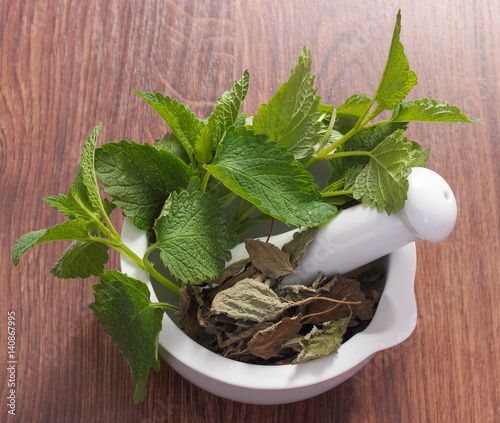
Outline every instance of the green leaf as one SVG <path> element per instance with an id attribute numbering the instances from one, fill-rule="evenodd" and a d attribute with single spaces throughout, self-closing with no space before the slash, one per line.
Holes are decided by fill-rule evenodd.
<path id="1" fill-rule="evenodd" d="M 208 125 L 201 128 L 196 139 L 194 148 L 195 152 L 195 158 L 198 163 L 204 164 L 210 161 L 213 155 L 214 135 L 208 126 Z"/>
<path id="2" fill-rule="evenodd" d="M 70 219 L 62 224 L 48 229 L 30 232 L 17 240 L 11 252 L 14 264 L 17 265 L 21 255 L 30 248 L 41 243 L 49 241 L 67 240 L 76 241 L 63 255 L 51 271 L 56 275 L 63 278 L 80 276 L 87 277 L 91 274 L 98 274 L 98 269 L 103 269 L 103 264 L 108 260 L 107 247 L 101 244 L 90 249 L 76 248 L 80 246 L 94 244 L 91 238 L 100 236 L 104 224 L 99 226 L 112 211 L 116 207 L 107 200 L 102 200 L 97 183 L 94 165 L 95 148 L 101 125 L 97 125 L 86 139 L 80 163 L 72 185 L 69 190 L 68 195 L 49 196 L 43 200 L 62 213 Z M 85 249 L 88 254 L 93 251 L 92 258 L 97 260 L 95 264 L 87 263 L 83 255 L 79 257 L 78 251 L 82 253 Z"/>
<path id="3" fill-rule="evenodd" d="M 51 273 L 57 277 L 66 279 L 71 278 L 86 278 L 92 275 L 97 276 L 104 271 L 104 264 L 109 260 L 108 250 L 108 246 L 100 242 L 92 241 L 77 240 L 71 244 L 51 270 Z"/>
<path id="4" fill-rule="evenodd" d="M 101 129 L 101 125 L 99 124 L 94 128 L 92 132 L 86 140 L 81 158 L 79 169 L 81 173 L 81 181 L 86 189 L 86 195 L 90 203 L 94 209 L 99 210 L 101 209 L 101 199 L 95 172 L 94 161 L 95 150 L 97 139 Z M 79 182 L 80 180 L 77 173 L 76 184 L 76 189 L 80 190 L 83 197 L 83 188 Z"/>
<path id="5" fill-rule="evenodd" d="M 89 308 L 93 310 L 99 321 L 126 358 L 131 368 L 134 390 L 133 398 L 135 403 L 141 402 L 146 394 L 146 382 L 151 368 L 157 372 L 160 368 L 160 362 L 158 358 L 158 339 L 164 311 L 150 302 L 150 293 L 147 286 L 141 282 L 117 271 L 110 271 L 100 276 L 101 283 L 93 286 L 95 302 L 90 304 Z"/>
<path id="6" fill-rule="evenodd" d="M 355 94 L 350 97 L 341 105 L 337 108 L 335 116 L 335 127 L 339 132 L 339 133 L 344 135 L 350 131 L 356 124 L 359 119 L 366 111 L 369 106 L 371 106 L 371 99 L 364 94 Z"/>
<path id="7" fill-rule="evenodd" d="M 403 45 L 400 41 L 401 21 L 401 14 L 399 10 L 397 17 L 388 58 L 377 92 L 374 98 L 383 109 L 392 109 L 405 98 L 408 93 L 417 83 L 417 78 L 414 72 L 409 69 L 409 65 L 405 54 Z"/>
<path id="8" fill-rule="evenodd" d="M 155 140 L 154 147 L 159 150 L 164 150 L 173 155 L 178 157 L 184 161 L 185 163 L 189 163 L 189 157 L 186 152 L 186 151 L 176 136 L 172 133 L 167 132 L 162 139 Z"/>
<path id="9" fill-rule="evenodd" d="M 334 181 L 326 186 L 321 192 L 327 201 L 331 201 L 334 205 L 340 206 L 352 200 L 352 194 L 356 178 L 363 169 L 363 165 L 358 165 L 346 170 L 343 177 L 338 179 L 332 173 L 331 178 Z"/>
<path id="10" fill-rule="evenodd" d="M 353 117 L 357 119 L 363 115 L 363 113 L 371 102 L 371 99 L 364 94 L 354 94 L 347 99 L 344 103 L 337 108 L 336 113 L 337 117 Z"/>
<path id="11" fill-rule="evenodd" d="M 406 129 L 406 123 L 389 123 L 374 126 L 364 129 L 358 132 L 342 145 L 337 148 L 335 152 L 340 152 L 363 151 L 367 152 L 371 151 L 391 134 L 395 131 L 401 129 Z M 369 162 L 369 157 L 361 155 L 355 156 L 337 157 L 330 160 L 330 164 L 334 175 L 336 179 L 342 178 L 347 170 L 358 165 L 365 165 Z"/>
<path id="12" fill-rule="evenodd" d="M 299 342 L 302 348 L 299 354 L 292 364 L 298 364 L 329 355 L 337 352 L 340 346 L 350 318 L 348 317 L 335 321 L 324 323 L 321 329 L 316 326 Z"/>
<path id="13" fill-rule="evenodd" d="M 114 209 L 109 207 L 109 201 L 102 201 L 97 183 L 95 171 L 95 148 L 98 136 L 101 126 L 97 125 L 86 140 L 81 158 L 75 178 L 70 188 L 67 196 L 62 194 L 55 196 L 46 197 L 44 201 L 71 219 L 82 219 L 88 221 L 98 220 L 102 212 L 110 213 Z"/>
<path id="14" fill-rule="evenodd" d="M 74 188 L 70 188 L 68 196 L 61 194 L 57 196 L 50 196 L 43 199 L 44 203 L 45 202 L 66 216 L 71 219 L 75 219 L 82 216 L 82 219 L 89 219 L 89 212 L 94 213 L 89 209 L 85 208 L 79 201 L 75 201 L 75 197 L 79 198 L 77 192 L 76 195 L 73 195 Z"/>
<path id="15" fill-rule="evenodd" d="M 247 117 L 247 114 L 245 113 L 241 113 L 237 118 L 234 125 L 236 129 L 237 128 L 238 128 L 246 126 L 248 120 L 252 118 Z"/>
<path id="16" fill-rule="evenodd" d="M 283 148 L 272 142 L 267 142 L 265 135 L 254 135 L 252 131 L 239 129 L 228 133 L 220 145 L 220 149 L 212 164 L 204 166 L 211 174 L 221 181 L 230 189 L 259 208 L 263 212 L 292 225 L 308 227 L 319 225 L 335 214 L 336 208 L 323 202 L 311 175 Z"/>
<path id="17" fill-rule="evenodd" d="M 402 208 L 407 197 L 408 183 L 407 178 L 411 172 L 412 156 L 413 145 L 411 141 L 407 140 L 402 130 L 398 130 L 389 136 L 370 153 L 370 161 L 359 174 L 355 181 L 353 194 L 354 198 L 361 200 L 362 204 L 368 207 L 376 207 L 379 212 L 385 210 L 388 214 L 395 213 L 398 209 Z"/>
<path id="18" fill-rule="evenodd" d="M 147 92 L 132 91 L 136 94 L 143 98 L 166 122 L 183 146 L 191 160 L 195 147 L 195 143 L 199 132 L 204 125 L 204 123 L 195 117 L 195 116 L 188 106 L 169 97 L 165 97 L 160 93 L 155 94 Z"/>
<path id="19" fill-rule="evenodd" d="M 468 118 L 466 115 L 462 114 L 458 107 L 449 105 L 444 102 L 437 102 L 436 100 L 428 99 L 422 99 L 420 100 L 402 102 L 397 105 L 390 120 L 393 122 L 409 122 L 413 121 L 428 122 L 455 122 L 480 123 L 481 121 L 475 118 Z"/>
<path id="20" fill-rule="evenodd" d="M 412 141 L 412 149 L 411 154 L 412 160 L 409 167 L 426 167 L 428 160 L 430 156 L 430 147 L 423 150 L 421 145 L 417 142 Z"/>
<path id="21" fill-rule="evenodd" d="M 321 103 L 318 105 L 318 109 L 322 114 L 331 115 L 333 114 L 334 108 L 332 105 L 328 105 Z"/>
<path id="22" fill-rule="evenodd" d="M 63 240 L 88 240 L 90 239 L 88 223 L 82 220 L 70 220 L 58 225 L 44 230 L 34 231 L 26 234 L 17 240 L 11 251 L 12 258 L 14 265 L 17 265 L 22 254 L 29 249 L 44 242 Z"/>
<path id="23" fill-rule="evenodd" d="M 164 264 L 177 279 L 186 282 L 209 278 L 216 276 L 224 270 L 225 264 L 231 257 L 231 249 L 238 243 L 238 236 L 229 228 L 230 222 L 217 201 L 207 194 L 201 194 L 197 191 L 190 194 L 186 191 L 178 193 L 172 193 L 165 204 L 160 216 L 156 221 L 154 228 L 157 236 L 158 247 L 161 251 L 160 256 Z"/>
<path id="24" fill-rule="evenodd" d="M 315 96 L 317 89 L 314 85 L 314 77 L 311 72 L 312 60 L 310 51 L 304 47 L 295 67 L 291 70 L 289 80 L 280 86 L 277 92 L 270 100 L 268 104 L 262 104 L 253 119 L 253 128 L 257 134 L 264 134 L 268 136 L 269 140 L 274 141 L 283 146 L 299 160 L 311 155 L 314 151 L 314 146 L 320 141 L 319 126 L 320 128 L 319 118 L 322 113 L 318 110 L 320 97 Z"/>
<path id="25" fill-rule="evenodd" d="M 358 165 L 348 169 L 345 173 L 345 179 L 344 190 L 353 190 L 356 184 L 356 180 L 359 175 L 362 171 L 363 170 L 363 166 L 362 165 Z"/>
<path id="26" fill-rule="evenodd" d="M 221 181 L 215 178 L 210 178 L 207 187 L 206 192 L 211 195 L 211 197 L 218 201 L 222 208 L 227 206 L 234 200 L 238 197 L 236 194 L 225 186 Z"/>
<path id="27" fill-rule="evenodd" d="M 70 219 L 81 219 L 89 222 L 99 218 L 99 214 L 88 201 L 88 198 L 84 197 L 76 188 L 70 187 L 69 191 L 67 196 L 62 194 L 55 196 L 51 196 L 44 198 L 44 201 L 62 213 Z"/>
<path id="28" fill-rule="evenodd" d="M 231 90 L 223 93 L 222 97 L 218 99 L 218 104 L 214 111 L 208 119 L 208 124 L 200 131 L 195 144 L 195 157 L 198 162 L 203 164 L 207 163 L 211 160 L 213 151 L 228 129 L 236 124 L 239 116 L 239 111 L 248 91 L 249 81 L 249 74 L 246 70 L 241 80 L 234 82 Z"/>
<path id="29" fill-rule="evenodd" d="M 153 225 L 170 193 L 185 188 L 194 174 L 191 168 L 179 158 L 166 151 L 161 151 L 148 144 L 140 144 L 123 140 L 118 143 L 108 143 L 96 150 L 96 171 L 100 181 L 105 187 L 104 191 L 114 198 L 114 203 L 121 207 L 125 216 L 133 218 L 135 226 L 146 231 Z"/>

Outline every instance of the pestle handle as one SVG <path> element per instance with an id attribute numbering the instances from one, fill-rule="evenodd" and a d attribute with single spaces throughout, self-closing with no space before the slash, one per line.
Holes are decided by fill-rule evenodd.
<path id="1" fill-rule="evenodd" d="M 408 197 L 403 208 L 395 214 L 379 213 L 374 209 L 359 205 L 345 210 L 318 230 L 314 240 L 307 249 L 303 260 L 296 269 L 297 273 L 284 278 L 283 283 L 287 285 L 312 282 L 320 271 L 328 276 L 347 273 L 390 253 L 395 250 L 420 238 L 434 243 L 444 240 L 452 231 L 455 225 L 457 214 L 456 200 L 450 187 L 440 175 L 428 169 L 419 167 L 413 169 L 408 179 L 409 183 Z M 279 246 L 291 239 L 292 232 L 270 238 L 272 242 Z"/>

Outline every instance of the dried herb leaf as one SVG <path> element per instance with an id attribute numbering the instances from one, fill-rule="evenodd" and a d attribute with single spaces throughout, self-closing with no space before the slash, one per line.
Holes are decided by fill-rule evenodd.
<path id="1" fill-rule="evenodd" d="M 178 315 L 189 336 L 219 355 L 247 363 L 280 365 L 298 363 L 335 352 L 340 344 L 368 326 L 374 307 L 379 298 L 379 293 L 374 290 L 382 274 L 378 269 L 370 269 L 354 279 L 338 276 L 329 280 L 320 271 L 312 286 L 298 285 L 283 286 L 278 295 L 271 287 L 271 279 L 276 279 L 293 268 L 291 261 L 300 261 L 308 244 L 313 240 L 313 231 L 307 230 L 299 234 L 281 250 L 272 244 L 252 239 L 246 240 L 246 246 L 250 257 L 230 264 L 219 278 L 198 282 L 195 289 L 191 283 L 181 290 L 180 308 Z M 207 326 L 211 328 L 211 335 L 206 332 Z"/>
<path id="2" fill-rule="evenodd" d="M 317 292 L 321 295 L 328 290 L 328 294 L 323 296 L 331 296 L 330 298 L 340 299 L 344 298 L 348 301 L 359 301 L 362 303 L 349 306 L 353 316 L 362 320 L 370 320 L 373 316 L 374 301 L 367 299 L 361 288 L 360 283 L 355 279 L 348 278 L 337 275 L 332 281 L 332 285 L 326 285 Z"/>
<path id="3" fill-rule="evenodd" d="M 250 259 L 253 265 L 260 271 L 269 277 L 276 279 L 287 275 L 294 272 L 292 264 L 290 262 L 290 257 L 288 253 L 284 252 L 274 245 L 273 244 L 254 239 L 247 239 L 245 242 L 245 246 L 250 256 Z"/>
<path id="4" fill-rule="evenodd" d="M 318 358 L 337 352 L 340 346 L 349 321 L 349 317 L 346 317 L 337 321 L 333 321 L 325 323 L 322 328 L 315 327 L 299 342 L 303 349 L 298 355 L 292 364 L 298 364 Z"/>
<path id="5" fill-rule="evenodd" d="M 264 322 L 255 324 L 246 329 L 230 333 L 219 333 L 218 340 L 218 344 L 221 349 L 221 354 L 227 357 L 238 355 L 246 354 L 247 344 L 250 339 L 257 333 L 273 325 L 271 322 Z"/>
<path id="6" fill-rule="evenodd" d="M 297 302 L 302 301 L 308 298 L 317 297 L 317 291 L 313 288 L 308 286 L 302 285 L 289 285 L 283 287 L 285 295 L 285 299 L 291 302 Z"/>
<path id="7" fill-rule="evenodd" d="M 256 333 L 248 343 L 247 350 L 254 355 L 266 360 L 278 355 L 284 343 L 297 336 L 302 327 L 300 323 L 301 316 L 300 314 L 292 318 L 285 317 L 277 323 L 267 328 Z"/>
<path id="8" fill-rule="evenodd" d="M 327 281 L 327 279 L 325 275 L 321 272 L 318 272 L 318 275 L 311 285 L 311 287 L 317 290 L 319 287 L 324 285 L 325 281 Z"/>
<path id="9" fill-rule="evenodd" d="M 247 265 L 241 271 L 234 274 L 223 274 L 223 280 L 219 284 L 219 285 L 212 289 L 210 293 L 207 296 L 208 301 L 211 303 L 217 294 L 222 291 L 230 288 L 240 281 L 251 277 L 255 279 L 256 273 L 258 273 L 257 269 L 248 261 Z"/>
<path id="10" fill-rule="evenodd" d="M 211 314 L 223 314 L 233 319 L 237 320 L 258 322 L 271 321 L 275 321 L 286 309 L 290 307 L 290 304 L 276 295 L 266 284 L 247 277 L 233 286 L 218 293 L 212 302 L 211 309 Z"/>
<path id="11" fill-rule="evenodd" d="M 290 261 L 294 269 L 303 258 L 307 247 L 314 239 L 314 236 L 318 228 L 307 228 L 309 229 L 294 233 L 292 240 L 287 243 L 283 245 L 282 250 L 290 255 Z"/>
<path id="12" fill-rule="evenodd" d="M 224 279 L 231 277 L 238 274 L 244 270 L 246 266 L 250 263 L 250 259 L 249 258 L 245 258 L 235 262 L 227 266 L 223 273 L 221 278 Z"/>
<path id="13" fill-rule="evenodd" d="M 356 280 L 337 275 L 331 280 L 322 286 L 318 288 L 318 296 L 339 300 L 345 300 L 351 302 L 360 302 L 360 304 L 346 305 L 341 305 L 334 308 L 328 301 L 317 301 L 307 305 L 303 311 L 304 317 L 303 324 L 320 324 L 330 320 L 338 320 L 343 318 L 352 314 L 351 326 L 357 324 L 355 319 L 368 320 L 373 317 L 373 309 L 375 302 L 367 298 L 360 288 L 360 283 Z"/>
<path id="14" fill-rule="evenodd" d="M 178 322 L 189 337 L 198 342 L 201 342 L 205 337 L 205 329 L 201 325 L 198 319 L 198 310 L 203 303 L 200 297 L 196 293 L 192 284 L 188 283 L 182 286 L 180 290 L 179 306 L 179 310 L 175 313 L 178 318 Z"/>

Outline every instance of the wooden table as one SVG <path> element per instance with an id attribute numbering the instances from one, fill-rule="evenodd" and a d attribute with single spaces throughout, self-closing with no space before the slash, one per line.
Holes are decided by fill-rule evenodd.
<path id="1" fill-rule="evenodd" d="M 491 0 L 471 1 L 297 1 L 97 1 L 3 0 L 0 4 L 0 68 L 1 282 L 1 421 L 30 422 L 385 422 L 500 422 L 500 274 L 498 267 L 500 236 L 500 176 L 499 155 L 500 77 L 500 2 Z M 244 111 L 252 115 L 288 77 L 303 44 L 311 48 L 316 82 L 324 102 L 338 106 L 352 93 L 373 94 L 385 63 L 398 7 L 402 9 L 402 39 L 410 65 L 420 80 L 409 98 L 435 98 L 463 108 L 464 113 L 481 119 L 484 124 L 411 124 L 407 136 L 433 149 L 429 167 L 442 175 L 453 188 L 459 205 L 459 217 L 453 234 L 441 244 L 417 243 L 418 265 L 415 288 L 419 312 L 416 330 L 406 342 L 380 353 L 354 377 L 334 389 L 315 398 L 293 404 L 270 406 L 245 405 L 216 397 L 185 381 L 165 364 L 149 378 L 149 393 L 144 403 L 134 406 L 128 365 L 86 305 L 94 300 L 91 287 L 98 279 L 58 280 L 48 272 L 66 246 L 60 243 L 48 243 L 29 251 L 15 268 L 7 255 L 15 240 L 26 232 L 56 225 L 63 218 L 41 200 L 47 196 L 68 191 L 85 137 L 97 122 L 103 122 L 100 143 L 125 139 L 148 143 L 163 135 L 166 126 L 131 90 L 159 91 L 190 104 L 195 113 L 206 118 L 222 92 L 248 68 L 252 79 Z M 16 313 L 16 416 L 8 416 L 7 321 L 10 310 Z M 117 255 L 113 255 L 108 267 L 118 266 Z"/>

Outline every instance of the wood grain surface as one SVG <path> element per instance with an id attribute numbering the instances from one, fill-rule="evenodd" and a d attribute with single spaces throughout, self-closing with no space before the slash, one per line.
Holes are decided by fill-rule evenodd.
<path id="1" fill-rule="evenodd" d="M 500 114 L 500 4 L 497 0 L 339 1 L 313 0 L 239 1 L 0 0 L 0 100 L 1 253 L 0 307 L 0 421 L 5 422 L 260 422 L 500 422 L 500 274 L 499 270 L 500 216 L 499 118 Z M 41 200 L 46 196 L 68 192 L 84 140 L 96 123 L 104 125 L 99 143 L 128 139 L 148 143 L 163 135 L 166 126 L 131 90 L 159 91 L 191 105 L 194 112 L 204 117 L 214 108 L 218 96 L 249 68 L 251 84 L 244 111 L 253 115 L 286 79 L 303 45 L 311 48 L 316 82 L 324 102 L 339 106 L 351 93 L 374 93 L 386 59 L 397 9 L 402 8 L 402 39 L 410 65 L 420 79 L 410 98 L 433 98 L 457 105 L 468 115 L 480 118 L 484 124 L 411 124 L 407 136 L 433 149 L 429 167 L 442 175 L 453 188 L 459 205 L 459 217 L 453 234 L 441 244 L 417 243 L 418 265 L 415 288 L 419 312 L 416 330 L 408 340 L 379 354 L 356 375 L 333 390 L 309 400 L 286 405 L 266 406 L 247 405 L 218 398 L 189 383 L 163 363 L 160 372 L 150 374 L 146 402 L 134 406 L 128 365 L 86 305 L 93 300 L 91 287 L 98 279 L 58 280 L 48 272 L 67 245 L 52 242 L 37 247 L 24 255 L 18 267 L 13 267 L 8 254 L 16 239 L 31 230 L 46 228 L 62 221 L 62 217 Z M 16 416 L 7 415 L 7 311 L 16 312 Z M 110 268 L 118 265 L 117 255 L 111 256 Z M 113 216 L 118 226 L 121 216 Z"/>

